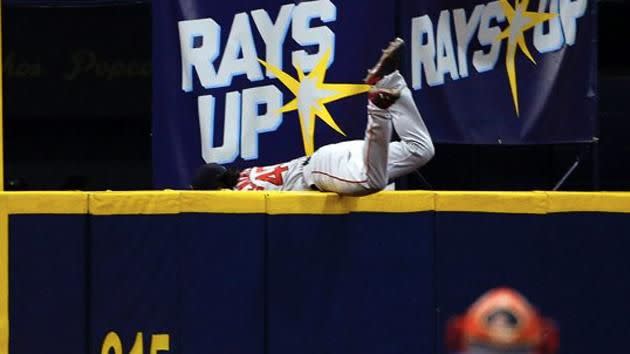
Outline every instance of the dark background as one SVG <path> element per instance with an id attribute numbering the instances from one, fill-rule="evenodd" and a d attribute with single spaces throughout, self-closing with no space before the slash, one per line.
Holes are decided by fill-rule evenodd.
<path id="1" fill-rule="evenodd" d="M 134 4 L 104 4 L 87 7 L 60 6 L 50 7 L 3 4 L 2 15 L 5 169 L 5 189 L 10 190 L 53 190 L 66 189 L 99 190 L 107 189 L 118 190 L 151 189 L 151 3 L 142 2 Z M 599 143 L 586 145 L 483 146 L 436 144 L 436 157 L 418 173 L 400 181 L 404 188 L 471 190 L 552 190 L 578 158 L 579 163 L 559 190 L 630 190 L 630 168 L 626 162 L 630 151 L 630 141 L 627 137 L 630 126 L 630 65 L 623 52 L 628 30 L 624 21 L 630 11 L 630 1 L 606 1 L 598 2 L 599 30 Z"/>

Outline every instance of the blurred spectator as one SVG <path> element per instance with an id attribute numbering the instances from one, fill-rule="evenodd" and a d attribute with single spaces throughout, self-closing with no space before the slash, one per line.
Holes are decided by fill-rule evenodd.
<path id="1" fill-rule="evenodd" d="M 541 317 L 537 311 L 524 296 L 511 288 L 495 288 L 482 295 L 479 299 L 470 306 L 465 314 L 453 318 L 448 322 L 446 337 L 447 347 L 450 353 L 484 354 L 556 354 L 559 344 L 559 337 L 556 328 L 550 319 Z"/>

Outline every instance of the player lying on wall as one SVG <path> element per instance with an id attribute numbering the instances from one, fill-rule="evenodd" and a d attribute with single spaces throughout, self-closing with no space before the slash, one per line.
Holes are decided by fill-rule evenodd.
<path id="1" fill-rule="evenodd" d="M 195 190 L 214 190 L 223 189 L 246 190 L 315 190 L 338 193 L 345 195 L 365 195 L 383 190 L 390 181 L 414 171 L 427 163 L 434 156 L 434 148 L 429 134 L 404 79 L 398 71 L 401 49 L 404 44 L 402 39 L 396 37 L 383 52 L 376 65 L 369 70 L 364 82 L 373 86 L 368 93 L 368 117 L 364 140 L 348 141 L 324 146 L 316 150 L 312 156 L 304 156 L 279 165 L 249 168 L 244 170 L 228 169 L 213 162 L 200 167 L 193 178 L 191 188 Z M 400 137 L 400 141 L 391 142 L 392 126 Z"/>

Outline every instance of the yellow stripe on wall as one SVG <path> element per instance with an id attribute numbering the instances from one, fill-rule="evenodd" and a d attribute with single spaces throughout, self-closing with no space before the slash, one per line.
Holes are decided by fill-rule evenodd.
<path id="1" fill-rule="evenodd" d="M 269 192 L 267 199 L 267 213 L 271 215 L 294 214 L 345 214 L 353 212 L 380 212 L 397 213 L 430 211 L 434 209 L 434 194 L 430 192 L 419 191 L 409 192 L 393 192 L 387 191 L 363 197 L 354 197 L 342 196 L 332 193 L 324 193 L 313 191 L 307 192 Z"/>
<path id="2" fill-rule="evenodd" d="M 0 353 L 8 353 L 9 347 L 9 262 L 8 216 L 7 209 L 7 199 L 6 195 L 0 195 Z"/>
<path id="3" fill-rule="evenodd" d="M 180 195 L 180 212 L 185 213 L 233 213 L 237 214 L 246 213 L 265 213 L 266 209 L 266 194 L 263 192 L 257 192 L 217 191 L 211 192 L 183 191 Z"/>
<path id="4" fill-rule="evenodd" d="M 348 207 L 344 201 L 345 198 L 333 193 L 324 193 L 313 191 L 308 191 L 304 192 L 294 192 L 290 193 L 280 192 L 271 192 L 267 193 L 266 203 L 266 212 L 271 215 L 290 214 L 344 214 L 349 213 Z"/>
<path id="5" fill-rule="evenodd" d="M 411 191 L 405 192 L 386 191 L 364 197 L 358 198 L 349 198 L 353 205 L 350 211 L 357 212 L 379 212 L 386 208 L 388 212 L 397 213 L 419 212 L 430 211 L 435 210 L 435 200 L 433 192 L 423 191 Z"/>
<path id="6" fill-rule="evenodd" d="M 527 214 L 539 214 L 569 212 L 603 212 L 630 213 L 630 192 L 612 193 L 530 192 L 469 192 L 387 191 L 363 197 L 346 197 L 332 193 L 310 192 L 245 192 L 223 191 L 212 192 L 167 190 L 163 191 L 116 192 L 0 192 L 9 215 L 20 214 L 74 214 L 115 215 L 199 213 L 266 213 L 271 215 L 290 214 L 345 214 L 355 212 L 403 213 L 428 211 L 449 212 L 473 212 Z"/>
<path id="7" fill-rule="evenodd" d="M 148 192 L 139 191 L 141 192 L 101 192 L 89 193 L 88 204 L 89 213 L 93 215 L 135 215 L 139 214 L 146 215 L 175 214 L 179 213 L 180 207 L 180 192 L 174 191 Z"/>
<path id="8" fill-rule="evenodd" d="M 547 197 L 545 193 L 539 192 L 437 192 L 435 202 L 435 210 L 446 212 L 477 212 L 500 213 L 537 214 L 545 214 L 547 211 Z"/>
<path id="9" fill-rule="evenodd" d="M 8 213 L 12 215 L 17 214 L 86 214 L 88 210 L 88 194 L 81 192 L 5 192 L 7 199 L 7 207 Z"/>
<path id="10" fill-rule="evenodd" d="M 587 211 L 594 212 L 619 212 L 626 213 L 630 212 L 630 193 L 615 192 L 605 192 L 607 193 L 595 192 L 588 193 L 584 192 L 547 192 L 548 200 L 548 210 L 550 213 Z"/>

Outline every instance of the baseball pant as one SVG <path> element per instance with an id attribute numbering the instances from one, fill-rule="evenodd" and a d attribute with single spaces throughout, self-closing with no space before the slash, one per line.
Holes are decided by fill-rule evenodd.
<path id="1" fill-rule="evenodd" d="M 374 86 L 384 88 L 401 89 L 401 97 L 387 109 L 381 109 L 369 102 L 367 124 L 364 140 L 357 140 L 328 145 L 320 148 L 313 154 L 308 165 L 304 167 L 304 177 L 306 182 L 320 190 L 349 195 L 363 195 L 373 193 L 384 189 L 389 181 L 414 171 L 428 162 L 434 156 L 434 149 L 430 136 L 404 79 L 400 73 L 397 71 L 385 77 Z M 400 141 L 391 142 L 392 126 L 400 137 Z"/>

